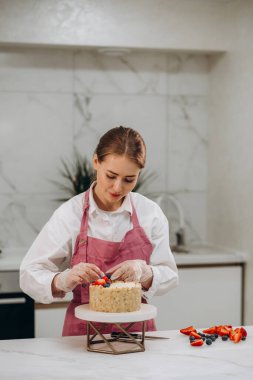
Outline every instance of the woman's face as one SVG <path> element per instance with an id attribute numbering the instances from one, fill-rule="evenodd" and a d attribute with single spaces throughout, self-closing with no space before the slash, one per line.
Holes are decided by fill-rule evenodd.
<path id="1" fill-rule="evenodd" d="M 95 199 L 99 207 L 105 210 L 111 211 L 119 208 L 124 197 L 135 187 L 140 171 L 140 169 L 137 164 L 125 156 L 110 154 L 109 153 L 102 162 L 98 162 L 97 155 L 94 155 L 93 161 L 94 167 L 97 173 L 97 183 L 94 191 Z"/>

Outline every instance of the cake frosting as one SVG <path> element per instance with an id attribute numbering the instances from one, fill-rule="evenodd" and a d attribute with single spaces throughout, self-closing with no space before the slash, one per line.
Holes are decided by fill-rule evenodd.
<path id="1" fill-rule="evenodd" d="M 139 310 L 141 306 L 141 287 L 140 283 L 130 282 L 117 281 L 111 283 L 109 287 L 105 287 L 100 285 L 91 284 L 89 288 L 89 296 L 90 308 L 95 311 L 117 313 L 126 312 L 130 312 Z"/>

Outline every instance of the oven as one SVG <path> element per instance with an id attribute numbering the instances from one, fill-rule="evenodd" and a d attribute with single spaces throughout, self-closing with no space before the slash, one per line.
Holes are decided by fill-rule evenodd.
<path id="1" fill-rule="evenodd" d="M 34 338 L 34 301 L 28 296 L 22 292 L 19 286 L 19 271 L 0 271 L 0 339 L 15 339 Z"/>

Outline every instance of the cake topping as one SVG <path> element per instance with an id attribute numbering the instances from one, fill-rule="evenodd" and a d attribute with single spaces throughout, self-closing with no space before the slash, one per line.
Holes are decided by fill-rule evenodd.
<path id="1" fill-rule="evenodd" d="M 103 277 L 98 279 L 91 284 L 94 285 L 99 285 L 105 287 L 109 287 L 111 283 L 111 280 L 109 279 L 107 275 L 103 276 Z"/>

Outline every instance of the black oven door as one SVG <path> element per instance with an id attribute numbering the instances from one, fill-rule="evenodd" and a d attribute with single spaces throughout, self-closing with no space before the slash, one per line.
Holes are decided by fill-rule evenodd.
<path id="1" fill-rule="evenodd" d="M 34 301 L 30 297 L 23 293 L 19 292 L 15 293 L 0 293 L 0 339 L 15 339 L 34 338 Z"/>

